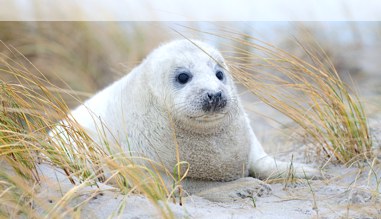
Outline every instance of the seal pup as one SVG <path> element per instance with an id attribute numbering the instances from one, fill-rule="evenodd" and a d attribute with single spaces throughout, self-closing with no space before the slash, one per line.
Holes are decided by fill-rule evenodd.
<path id="1" fill-rule="evenodd" d="M 189 163 L 189 171 L 184 185 L 190 192 L 203 194 L 211 199 L 216 200 L 204 191 L 223 186 L 235 191 L 232 194 L 241 195 L 261 191 L 268 194 L 271 188 L 261 181 L 247 176 L 252 176 L 260 179 L 280 177 L 286 177 L 290 169 L 290 163 L 277 161 L 266 153 L 257 139 L 250 125 L 249 120 L 242 106 L 231 75 L 223 57 L 216 49 L 205 43 L 195 40 L 187 40 L 183 39 L 170 42 L 157 48 L 144 60 L 128 74 L 96 94 L 77 108 L 72 111 L 71 115 L 95 141 L 101 144 L 106 140 L 111 143 L 120 145 L 126 153 L 130 151 L 140 153 L 150 159 L 160 162 L 171 171 L 178 162 L 176 158 L 176 148 L 178 147 L 181 160 Z M 312 178 L 321 176 L 319 171 L 301 164 L 293 163 L 294 176 L 301 178 Z M 100 126 L 107 126 L 107 131 L 101 135 L 99 134 Z"/>

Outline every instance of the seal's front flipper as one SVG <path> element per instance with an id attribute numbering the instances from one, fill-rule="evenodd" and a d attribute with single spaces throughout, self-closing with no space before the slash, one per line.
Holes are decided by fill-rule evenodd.
<path id="1" fill-rule="evenodd" d="M 304 164 L 279 161 L 278 161 L 273 158 L 269 156 L 264 157 L 256 160 L 250 161 L 251 162 L 249 171 L 251 176 L 262 179 L 277 178 L 286 178 L 290 177 L 310 179 L 322 179 L 323 177 L 319 170 L 308 166 Z"/>
<path id="2" fill-rule="evenodd" d="M 264 150 L 262 146 L 256 137 L 251 127 L 247 125 L 249 132 L 250 139 L 250 143 L 249 170 L 250 176 L 262 179 L 277 178 L 287 178 L 291 176 L 296 178 L 315 179 L 322 179 L 323 177 L 321 172 L 317 169 L 308 166 L 304 164 L 288 162 L 278 161 L 268 155 Z"/>

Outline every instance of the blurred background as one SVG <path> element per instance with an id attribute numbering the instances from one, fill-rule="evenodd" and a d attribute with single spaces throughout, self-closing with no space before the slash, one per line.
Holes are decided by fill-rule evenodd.
<path id="1" fill-rule="evenodd" d="M 0 50 L 1 56 L 10 56 L 21 62 L 28 60 L 56 86 L 65 90 L 71 90 L 82 101 L 124 75 L 141 62 L 150 51 L 159 45 L 172 39 L 188 37 L 203 40 L 226 52 L 228 49 L 226 40 L 209 33 L 218 33 L 222 29 L 228 29 L 237 33 L 248 34 L 285 50 L 301 58 L 306 58 L 305 53 L 299 44 L 306 45 L 317 42 L 327 54 L 344 80 L 359 92 L 368 112 L 371 117 L 380 117 L 381 101 L 381 22 L 376 20 L 378 5 L 369 4 L 366 10 L 359 4 L 348 5 L 339 0 L 328 7 L 313 7 L 298 9 L 299 5 L 292 1 L 288 4 L 271 5 L 268 7 L 288 9 L 278 13 L 262 10 L 251 3 L 239 7 L 221 3 L 218 8 L 211 3 L 201 2 L 173 5 L 166 0 L 160 4 L 152 1 L 121 1 L 117 4 L 113 3 L 92 4 L 88 0 L 70 4 L 56 1 L 54 7 L 46 1 L 1 1 L 0 10 Z M 238 85 L 246 108 L 249 112 L 255 130 L 264 144 L 275 144 L 273 140 L 265 137 L 278 130 L 290 121 L 270 109 Z M 75 98 L 63 95 L 70 107 L 74 107 L 80 103 Z M 237 14 L 249 20 L 252 13 L 260 17 L 254 21 L 237 21 Z M 0 73 L 0 79 L 17 83 L 9 74 Z M 305 14 L 312 16 L 313 20 L 325 18 L 320 21 L 300 21 Z M 370 16 L 372 21 L 354 21 L 360 16 Z M 24 56 L 11 54 L 7 47 L 13 47 Z M 271 21 L 265 19 L 269 14 L 281 21 Z M 102 21 L 95 21 L 98 14 L 102 14 Z M 213 9 L 213 18 L 207 13 Z M 214 20 L 206 22 L 201 20 Z M 180 20 L 175 22 L 170 19 Z M 237 11 L 231 8 L 237 7 Z"/>

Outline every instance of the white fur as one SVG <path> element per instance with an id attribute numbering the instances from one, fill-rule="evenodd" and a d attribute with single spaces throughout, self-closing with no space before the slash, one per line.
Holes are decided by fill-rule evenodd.
<path id="1" fill-rule="evenodd" d="M 130 73 L 98 93 L 70 113 L 93 139 L 101 144 L 104 140 L 100 132 L 100 124 L 104 124 L 106 137 L 109 142 L 121 145 L 126 152 L 142 153 L 149 158 L 163 163 L 171 171 L 176 163 L 176 143 L 180 150 L 180 159 L 189 162 L 190 166 L 188 177 L 195 180 L 228 181 L 251 175 L 262 178 L 273 177 L 285 177 L 289 171 L 289 163 L 276 161 L 267 155 L 258 141 L 250 126 L 248 118 L 242 107 L 231 76 L 228 71 L 222 56 L 218 51 L 206 44 L 198 41 L 179 40 L 168 43 L 156 49 L 138 66 Z M 205 89 L 212 91 L 223 91 L 228 99 L 227 105 L 221 112 L 211 115 L 206 115 L 200 108 L 199 101 Z M 193 74 L 192 80 L 183 86 L 176 84 L 175 76 L 177 70 L 182 68 L 187 69 Z M 319 174 L 316 170 L 299 164 L 294 164 L 296 176 L 311 178 Z M 220 81 L 215 74 L 219 63 L 225 74 L 225 81 Z"/>

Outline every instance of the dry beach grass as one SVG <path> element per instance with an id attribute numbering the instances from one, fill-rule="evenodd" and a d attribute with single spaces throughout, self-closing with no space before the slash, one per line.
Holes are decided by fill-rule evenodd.
<path id="1" fill-rule="evenodd" d="M 151 202 L 139 209 L 155 208 L 160 216 L 166 218 L 177 217 L 178 208 L 170 203 L 181 201 L 174 198 L 181 185 L 182 176 L 176 174 L 176 169 L 186 164 L 180 160 L 173 170 L 165 170 L 175 183 L 170 189 L 166 187 L 157 170 L 163 167 L 152 161 L 149 166 L 139 165 L 137 161 L 146 158 L 130 156 L 124 153 L 113 153 L 107 149 L 98 147 L 74 121 L 70 120 L 65 124 L 56 124 L 60 119 L 66 117 L 69 107 L 77 104 L 87 96 L 87 92 L 93 92 L 111 81 L 109 77 L 111 62 L 117 63 L 126 56 L 130 60 L 140 60 L 149 50 L 148 46 L 142 51 L 135 49 L 146 42 L 136 42 L 148 30 L 132 28 L 131 32 L 138 33 L 136 38 L 127 40 L 116 26 L 112 26 L 102 35 L 93 35 L 94 27 L 105 27 L 109 24 L 65 23 L 43 23 L 31 24 L 2 22 L 0 25 L 17 28 L 10 28 L 7 36 L 2 35 L 0 66 L 1 103 L 0 110 L 0 160 L 3 167 L 0 172 L 0 217 L 10 218 L 19 217 L 41 218 L 82 217 L 96 198 L 101 199 L 104 194 L 117 197 L 116 205 L 108 216 L 114 217 L 128 214 L 128 198 L 141 194 Z M 378 157 L 373 153 L 368 121 L 361 98 L 345 84 L 319 44 L 307 45 L 301 43 L 300 48 L 307 56 L 304 60 L 249 35 L 224 31 L 206 33 L 224 41 L 224 54 L 236 79 L 261 100 L 290 118 L 301 127 L 309 142 L 324 159 L 326 166 L 338 161 L 338 166 L 326 167 L 332 178 L 321 181 L 306 181 L 289 178 L 273 183 L 274 196 L 257 200 L 257 208 L 243 209 L 244 215 L 260 215 L 261 211 L 268 213 L 276 203 L 292 206 L 292 201 L 303 207 L 299 211 L 313 211 L 305 215 L 321 217 L 350 217 L 357 214 L 376 218 L 379 213 L 380 179 L 381 169 Z M 74 142 L 67 144 L 67 140 L 48 135 L 49 130 L 58 125 L 64 128 Z M 190 201 L 185 204 L 191 209 L 189 215 L 195 214 L 206 218 L 206 212 L 196 212 L 204 207 Z M 26 42 L 19 42 L 28 39 L 17 37 L 34 26 L 36 34 Z M 84 34 L 68 38 L 59 33 L 85 29 Z M 58 193 L 50 198 L 40 193 L 53 190 Z M 211 209 L 218 212 L 219 206 L 212 205 Z M 160 42 L 164 36 L 154 39 Z M 54 26 L 58 31 L 48 30 Z M 32 42 L 40 42 L 35 47 Z M 106 184 L 113 180 L 112 186 Z"/>
<path id="2" fill-rule="evenodd" d="M 246 49 L 238 49 L 228 58 L 237 60 L 231 67 L 237 79 L 264 102 L 290 118 L 297 124 L 301 126 L 327 156 L 345 164 L 361 159 L 367 159 L 371 158 L 372 143 L 366 116 L 361 102 L 356 92 L 350 92 L 348 87 L 341 79 L 335 68 L 317 43 L 314 47 L 308 48 L 300 45 L 308 56 L 310 63 L 269 44 L 248 36 L 243 36 L 255 42 L 241 41 L 242 35 L 235 38 L 229 38 L 233 41 L 245 45 Z M 261 54 L 251 52 L 256 49 Z"/>

